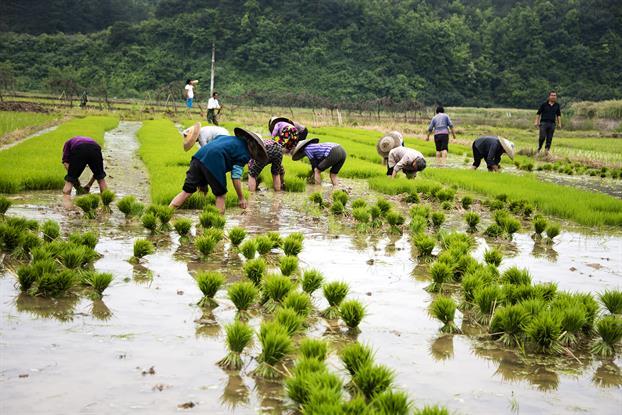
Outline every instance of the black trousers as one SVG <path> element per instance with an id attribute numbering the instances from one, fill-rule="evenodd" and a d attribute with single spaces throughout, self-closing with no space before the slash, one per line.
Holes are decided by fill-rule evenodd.
<path id="1" fill-rule="evenodd" d="M 545 142 L 545 149 L 550 150 L 551 145 L 555 129 L 555 123 L 546 121 L 540 123 L 539 136 L 539 143 L 538 150 L 542 150 L 541 149 Z"/>
<path id="2" fill-rule="evenodd" d="M 208 109 L 207 114 L 207 121 L 212 124 L 214 125 L 218 125 L 217 115 L 214 109 Z"/>

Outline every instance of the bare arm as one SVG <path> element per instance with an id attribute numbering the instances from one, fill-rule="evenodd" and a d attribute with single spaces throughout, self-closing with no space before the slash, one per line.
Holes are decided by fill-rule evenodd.
<path id="1" fill-rule="evenodd" d="M 540 122 L 540 114 L 537 114 L 535 119 L 534 124 L 535 126 L 539 126 Z"/>
<path id="2" fill-rule="evenodd" d="M 456 139 L 456 136 L 455 131 L 452 125 L 450 128 L 451 133 L 455 142 Z"/>
<path id="3" fill-rule="evenodd" d="M 556 117 L 557 123 L 557 127 L 561 129 L 562 128 L 561 117 L 562 116 L 558 116 Z"/>
<path id="4" fill-rule="evenodd" d="M 232 179 L 233 185 L 237 195 L 239 203 L 239 205 L 242 209 L 246 209 L 247 205 L 247 201 L 245 200 L 242 188 L 242 183 L 240 179 Z"/>

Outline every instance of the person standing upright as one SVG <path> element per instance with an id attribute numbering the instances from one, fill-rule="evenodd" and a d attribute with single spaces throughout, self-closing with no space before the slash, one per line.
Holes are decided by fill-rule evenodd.
<path id="1" fill-rule="evenodd" d="M 198 82 L 198 80 L 195 80 L 187 79 L 186 84 L 184 90 L 184 95 L 186 98 L 186 104 L 188 109 L 191 109 L 193 105 L 194 93 L 194 87 Z"/>
<path id="2" fill-rule="evenodd" d="M 430 135 L 434 130 L 434 139 L 436 150 L 436 157 L 437 163 L 444 164 L 446 160 L 448 151 L 449 135 L 450 130 L 454 140 L 456 140 L 455 132 L 451 120 L 448 115 L 444 112 L 444 108 L 441 106 L 436 107 L 436 114 L 432 119 L 428 128 L 428 133 L 425 141 L 429 141 Z"/>
<path id="3" fill-rule="evenodd" d="M 217 116 L 220 111 L 221 107 L 218 98 L 218 92 L 213 92 L 212 97 L 208 101 L 207 121 L 214 125 L 219 125 L 218 123 Z"/>
<path id="4" fill-rule="evenodd" d="M 560 106 L 557 102 L 557 96 L 556 91 L 550 90 L 547 101 L 545 102 L 539 107 L 535 121 L 535 126 L 539 128 L 539 137 L 538 154 L 541 150 L 544 143 L 545 145 L 545 154 L 548 155 L 551 145 L 555 128 L 562 128 L 561 121 L 561 115 Z"/>

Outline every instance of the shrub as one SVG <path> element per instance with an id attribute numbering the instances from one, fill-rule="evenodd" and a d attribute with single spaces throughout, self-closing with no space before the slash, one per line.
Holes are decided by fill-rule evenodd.
<path id="1" fill-rule="evenodd" d="M 247 240 L 240 245 L 240 250 L 243 255 L 246 259 L 252 259 L 255 257 L 257 249 L 257 245 L 255 241 L 253 240 Z"/>
<path id="2" fill-rule="evenodd" d="M 303 291 L 310 295 L 314 292 L 321 287 L 324 281 L 324 278 L 320 271 L 312 269 L 304 272 L 303 274 L 301 283 Z"/>
<path id="3" fill-rule="evenodd" d="M 502 255 L 501 251 L 496 248 L 492 248 L 487 250 L 484 252 L 484 259 L 487 264 L 491 264 L 497 267 L 500 265 L 503 259 L 503 255 Z"/>
<path id="4" fill-rule="evenodd" d="M 155 252 L 155 248 L 153 244 L 149 240 L 143 239 L 137 239 L 134 243 L 133 249 L 134 257 L 135 258 L 139 259 L 147 255 L 151 254 Z"/>
<path id="5" fill-rule="evenodd" d="M 365 308 L 359 301 L 355 300 L 349 300 L 342 302 L 339 308 L 339 313 L 341 318 L 350 329 L 357 329 L 360 323 L 365 315 Z"/>
<path id="6" fill-rule="evenodd" d="M 468 210 L 471 206 L 473 202 L 473 200 L 471 196 L 466 195 L 462 197 L 461 202 L 462 207 L 466 210 Z"/>
<path id="7" fill-rule="evenodd" d="M 335 281 L 324 284 L 323 288 L 323 292 L 325 297 L 329 304 L 328 308 L 322 312 L 323 316 L 328 319 L 335 319 L 339 317 L 339 307 L 341 303 L 345 298 L 349 291 L 349 287 L 347 283 L 338 281 Z"/>
<path id="8" fill-rule="evenodd" d="M 203 296 L 197 304 L 201 307 L 213 307 L 217 305 L 214 299 L 214 297 L 225 281 L 225 277 L 221 273 L 212 271 L 210 272 L 200 272 L 196 274 L 196 279 L 198 287 L 203 294 Z"/>
<path id="9" fill-rule="evenodd" d="M 247 233 L 245 229 L 241 227 L 232 227 L 228 232 L 228 237 L 230 241 L 233 246 L 239 246 L 246 237 Z"/>
<path id="10" fill-rule="evenodd" d="M 296 272 L 298 268 L 298 264 L 299 262 L 297 257 L 293 256 L 285 256 L 280 258 L 280 269 L 282 274 L 286 276 L 290 276 Z"/>
<path id="11" fill-rule="evenodd" d="M 461 333 L 460 329 L 454 324 L 454 319 L 456 308 L 456 303 L 452 298 L 444 296 L 437 296 L 430 305 L 429 311 L 430 315 L 441 321 L 445 325 L 439 330 L 444 333 Z"/>
<path id="12" fill-rule="evenodd" d="M 250 259 L 244 264 L 243 269 L 245 276 L 258 287 L 260 286 L 267 267 L 265 260 L 262 258 L 258 258 L 254 259 Z"/>
<path id="13" fill-rule="evenodd" d="M 189 235 L 191 230 L 192 224 L 191 220 L 186 218 L 179 218 L 174 222 L 173 226 L 176 231 L 179 235 L 181 237 L 185 237 Z"/>
<path id="14" fill-rule="evenodd" d="M 223 359 L 218 362 L 219 366 L 227 370 L 240 370 L 243 366 L 243 362 L 240 355 L 253 339 L 253 331 L 251 327 L 244 323 L 239 321 L 234 321 L 234 322 L 225 326 L 226 336 L 226 342 L 229 352 Z"/>

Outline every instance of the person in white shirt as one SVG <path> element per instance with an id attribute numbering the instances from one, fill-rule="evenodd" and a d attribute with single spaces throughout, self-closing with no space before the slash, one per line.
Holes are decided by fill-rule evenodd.
<path id="1" fill-rule="evenodd" d="M 182 131 L 184 151 L 189 151 L 198 142 L 200 147 L 203 147 L 214 139 L 219 136 L 231 136 L 228 130 L 222 127 L 216 126 L 207 126 L 201 127 L 201 123 L 197 122 L 192 126 Z"/>
<path id="2" fill-rule="evenodd" d="M 187 79 L 184 91 L 184 95 L 186 99 L 187 108 L 191 109 L 193 105 L 194 91 L 194 87 L 198 82 L 198 80 L 195 80 Z"/>
<path id="3" fill-rule="evenodd" d="M 423 171 L 426 167 L 426 162 L 423 154 L 416 150 L 400 146 L 390 150 L 388 157 L 387 170 L 387 176 L 394 178 L 400 170 L 415 177 L 416 177 L 417 172 Z"/>
<path id="4" fill-rule="evenodd" d="M 221 107 L 218 100 L 218 92 L 213 92 L 212 97 L 208 101 L 207 121 L 214 125 L 219 125 L 218 123 L 217 116 L 220 111 Z M 215 111 L 218 110 L 218 112 Z"/>

